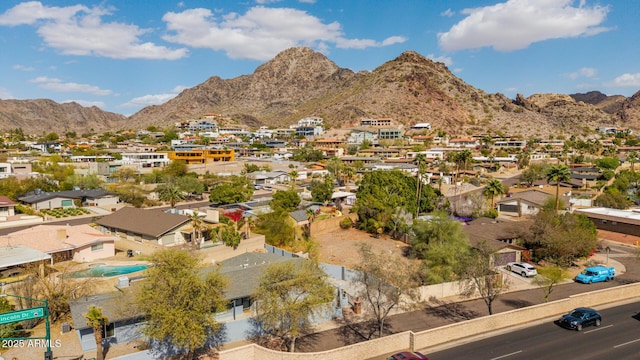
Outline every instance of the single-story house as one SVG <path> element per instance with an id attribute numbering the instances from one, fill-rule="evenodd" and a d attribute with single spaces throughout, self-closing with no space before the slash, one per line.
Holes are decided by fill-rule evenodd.
<path id="1" fill-rule="evenodd" d="M 147 241 L 155 244 L 168 246 L 175 245 L 180 245 L 190 241 L 192 234 L 188 229 L 191 221 L 189 217 L 183 215 L 167 213 L 158 209 L 152 209 L 148 210 L 131 207 L 123 207 L 123 208 L 96 221 L 100 231 L 138 242 L 142 242 Z"/>
<path id="2" fill-rule="evenodd" d="M 549 200 L 554 198 L 556 194 L 551 194 L 550 191 L 544 191 L 534 188 L 522 191 L 510 193 L 507 196 L 496 202 L 498 211 L 500 215 L 514 216 L 519 217 L 537 214 Z M 561 199 L 567 207 L 570 205 L 569 200 L 569 192 L 561 190 Z M 563 197 L 563 192 L 565 193 Z"/>
<path id="3" fill-rule="evenodd" d="M 110 193 L 103 189 L 74 190 L 55 192 L 45 192 L 38 190 L 18 196 L 18 201 L 24 204 L 29 205 L 36 210 L 62 208 L 67 208 L 76 207 L 74 200 L 78 201 L 83 206 L 109 206 L 117 204 L 120 201 L 118 196 Z"/>
<path id="4" fill-rule="evenodd" d="M 476 246 L 479 242 L 484 241 L 495 251 L 494 256 L 494 264 L 497 266 L 504 265 L 509 262 L 518 262 L 522 260 L 522 252 L 526 249 L 513 243 L 519 238 L 521 233 L 530 224 L 521 222 L 503 221 L 483 217 L 470 221 L 463 226 L 463 230 L 467 233 L 471 247 Z"/>
<path id="5" fill-rule="evenodd" d="M 339 192 L 334 192 L 331 197 L 331 198 L 336 204 L 339 203 L 350 206 L 355 204 L 356 200 L 356 194 L 351 192 L 341 191 L 337 191 Z"/>
<path id="6" fill-rule="evenodd" d="M 595 225 L 597 229 L 623 234 L 635 236 L 640 236 L 640 212 L 632 210 L 623 210 L 600 207 L 594 208 L 577 209 L 573 212 L 576 214 L 581 214 L 587 216 Z"/>
<path id="7" fill-rule="evenodd" d="M 5 196 L 0 195 L 0 217 L 5 217 L 14 216 L 15 214 L 15 210 L 16 203 L 12 201 L 12 200 Z"/>
<path id="8" fill-rule="evenodd" d="M 267 184 L 272 185 L 288 182 L 289 180 L 289 176 L 287 172 L 283 171 L 258 171 L 247 174 L 248 179 L 255 185 L 263 185 Z"/>
<path id="9" fill-rule="evenodd" d="M 73 226 L 65 225 L 40 225 L 23 230 L 17 231 L 5 236 L 0 237 L 0 246 L 9 246 L 22 245 L 49 255 L 52 263 L 63 261 L 71 260 L 79 262 L 88 262 L 99 259 L 110 257 L 115 255 L 115 237 L 103 234 L 86 224 Z"/>

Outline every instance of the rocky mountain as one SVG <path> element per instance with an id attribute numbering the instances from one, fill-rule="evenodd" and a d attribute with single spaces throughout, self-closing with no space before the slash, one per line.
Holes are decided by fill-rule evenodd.
<path id="1" fill-rule="evenodd" d="M 98 132 L 121 128 L 125 125 L 127 118 L 122 115 L 103 111 L 97 107 L 84 107 L 75 102 L 59 104 L 51 100 L 42 99 L 34 100 L 0 100 L 0 129 L 7 130 L 21 128 L 28 134 L 40 134 L 54 132 L 59 134 L 73 130 L 79 133 L 86 132 L 92 129 Z"/>
<path id="2" fill-rule="evenodd" d="M 361 118 L 390 117 L 400 124 L 409 125 L 419 122 L 429 122 L 436 128 L 458 135 L 493 132 L 525 136 L 570 135 L 577 131 L 587 133 L 599 126 L 619 126 L 640 128 L 640 92 L 630 98 L 612 97 L 597 93 L 565 95 L 555 94 L 537 94 L 526 98 L 520 94 L 513 100 L 501 94 L 490 94 L 469 85 L 451 73 L 444 64 L 432 61 L 413 51 L 408 51 L 370 71 L 355 72 L 338 66 L 322 54 L 305 47 L 287 49 L 257 68 L 252 74 L 226 79 L 215 76 L 192 88 L 187 89 L 171 100 L 161 105 L 146 107 L 123 122 L 114 114 L 104 113 L 100 116 L 99 110 L 94 108 L 93 117 L 80 117 L 79 110 L 67 115 L 67 122 L 59 122 L 54 128 L 65 126 L 85 126 L 91 122 L 94 129 L 144 128 L 150 125 L 169 126 L 179 121 L 198 118 L 207 113 L 222 114 L 227 125 L 235 124 L 253 128 L 263 125 L 278 127 L 287 126 L 306 116 L 321 116 L 329 126 L 340 127 L 355 126 Z M 7 115 L 0 105 L 0 127 L 11 128 L 18 124 L 25 128 L 35 128 L 32 123 L 55 117 L 45 111 L 39 115 L 14 109 L 11 113 L 12 125 L 6 126 Z M 58 111 L 63 111 L 61 106 L 69 104 L 59 104 Z"/>

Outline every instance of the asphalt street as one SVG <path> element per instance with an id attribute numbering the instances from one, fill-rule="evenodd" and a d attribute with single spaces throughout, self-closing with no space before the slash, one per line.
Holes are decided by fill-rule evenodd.
<path id="1" fill-rule="evenodd" d="M 384 336 L 409 330 L 416 332 L 434 328 L 453 323 L 488 315 L 487 307 L 482 299 L 476 299 L 462 302 L 444 301 L 437 303 L 431 303 L 427 306 L 419 310 L 397 314 L 389 317 L 386 323 Z M 629 247 L 608 243 L 611 249 L 610 256 L 625 265 L 627 271 L 609 282 L 596 283 L 589 285 L 572 282 L 556 286 L 550 296 L 550 301 L 566 298 L 574 294 L 612 287 L 640 281 L 640 260 Z M 364 341 L 370 329 L 361 324 L 352 324 L 316 333 L 299 338 L 296 343 L 296 350 L 300 352 L 313 352 L 324 351 Z M 493 312 L 497 313 L 543 303 L 544 295 L 542 290 L 538 288 L 530 289 L 502 294 L 493 304 Z"/>

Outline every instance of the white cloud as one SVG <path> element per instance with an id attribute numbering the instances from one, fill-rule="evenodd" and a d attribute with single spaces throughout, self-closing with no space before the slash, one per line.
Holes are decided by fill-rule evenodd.
<path id="1" fill-rule="evenodd" d="M 433 54 L 429 54 L 426 56 L 429 60 L 430 59 L 435 62 L 439 62 L 443 63 L 448 67 L 452 65 L 453 63 L 452 59 L 450 57 L 442 56 L 436 56 Z"/>
<path id="2" fill-rule="evenodd" d="M 640 73 L 630 74 L 632 73 L 626 73 L 617 77 L 611 82 L 607 84 L 607 86 L 614 87 L 640 87 Z"/>
<path id="3" fill-rule="evenodd" d="M 584 77 L 591 78 L 597 75 L 597 70 L 593 68 L 584 67 L 578 70 L 578 71 L 567 74 L 567 75 L 570 79 L 574 80 L 580 77 Z"/>
<path id="4" fill-rule="evenodd" d="M 608 7 L 596 5 L 591 7 L 585 5 L 585 1 L 581 1 L 578 7 L 573 7 L 574 0 L 508 0 L 507 2 L 485 7 L 466 9 L 461 12 L 468 16 L 453 26 L 448 32 L 438 34 L 439 44 L 444 51 L 454 51 L 487 47 L 491 47 L 499 51 L 511 51 L 525 48 L 533 43 L 551 39 L 568 38 L 593 35 L 610 30 L 599 25 L 603 23 L 609 11 Z"/>
<path id="5" fill-rule="evenodd" d="M 112 95 L 112 91 L 110 90 L 101 89 L 96 86 L 85 84 L 81 84 L 70 82 L 66 83 L 59 79 L 55 78 L 50 78 L 45 76 L 41 76 L 28 81 L 32 83 L 37 83 L 40 88 L 57 92 L 73 92 L 86 93 L 98 96 L 103 96 Z"/>
<path id="6" fill-rule="evenodd" d="M 178 95 L 182 91 L 188 88 L 188 87 L 180 85 L 173 88 L 171 93 L 161 94 L 146 95 L 139 97 L 134 98 L 127 102 L 122 104 L 118 105 L 119 108 L 140 108 L 152 105 L 159 105 L 164 103 L 170 100 Z"/>
<path id="7" fill-rule="evenodd" d="M 141 38 L 151 30 L 142 29 L 135 25 L 115 22 L 103 23 L 101 17 L 112 13 L 112 8 L 95 7 L 91 8 L 80 5 L 65 7 L 48 7 L 37 1 L 20 3 L 0 15 L 0 25 L 10 26 L 31 25 L 37 27 L 37 32 L 43 39 L 45 44 L 67 55 L 96 56 L 120 59 L 134 58 L 175 60 L 189 55 L 186 48 L 172 49 L 149 42 L 142 42 Z"/>
<path id="8" fill-rule="evenodd" d="M 268 60 L 284 49 L 297 46 L 322 47 L 326 49 L 327 43 L 334 43 L 338 48 L 361 48 L 386 46 L 407 41 L 401 36 L 391 36 L 381 42 L 370 39 L 346 39 L 338 22 L 323 23 L 320 19 L 300 10 L 289 8 L 269 8 L 258 6 L 249 9 L 245 14 L 230 13 L 217 17 L 209 9 L 199 8 L 186 10 L 182 12 L 168 12 L 163 17 L 171 34 L 164 36 L 164 40 L 193 47 L 225 51 L 230 58 L 244 58 L 258 60 Z"/>
<path id="9" fill-rule="evenodd" d="M 443 16 L 447 17 L 451 17 L 455 15 L 455 11 L 454 13 L 451 9 L 447 9 L 447 10 L 441 13 L 440 15 Z"/>
<path id="10" fill-rule="evenodd" d="M 69 103 L 74 102 L 79 104 L 84 107 L 90 107 L 95 106 L 104 109 L 106 108 L 106 104 L 104 102 L 98 101 L 78 100 L 65 100 L 61 102 L 64 103 Z"/>
<path id="11" fill-rule="evenodd" d="M 11 93 L 8 89 L 1 87 L 0 88 L 0 99 L 14 99 L 13 95 Z"/>
<path id="12" fill-rule="evenodd" d="M 35 69 L 35 68 L 22 65 L 18 64 L 15 65 L 11 67 L 16 70 L 27 71 L 34 71 Z"/>

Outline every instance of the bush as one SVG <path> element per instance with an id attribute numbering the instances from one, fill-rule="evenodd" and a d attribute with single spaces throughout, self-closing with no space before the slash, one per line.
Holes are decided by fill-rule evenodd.
<path id="1" fill-rule="evenodd" d="M 339 224 L 340 228 L 344 229 L 348 229 L 352 227 L 353 226 L 353 222 L 351 218 L 347 216 L 341 220 Z"/>
<path id="2" fill-rule="evenodd" d="M 483 216 L 486 217 L 493 219 L 497 218 L 499 214 L 497 209 L 489 209 L 484 212 Z"/>

